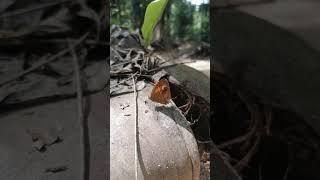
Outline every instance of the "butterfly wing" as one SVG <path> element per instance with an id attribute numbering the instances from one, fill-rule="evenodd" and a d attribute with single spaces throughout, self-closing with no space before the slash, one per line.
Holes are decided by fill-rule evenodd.
<path id="1" fill-rule="evenodd" d="M 167 102 L 165 104 L 169 103 L 169 102 L 171 98 L 171 92 L 169 84 L 167 80 L 166 81 L 166 87 L 165 85 L 166 89 L 162 91 L 163 96 L 161 97 L 163 97 L 165 102 Z"/>
<path id="2" fill-rule="evenodd" d="M 155 86 L 153 89 L 149 98 L 150 99 L 153 101 L 163 104 L 168 104 L 171 97 L 170 89 L 168 81 L 165 79 L 161 79 Z"/>
<path id="3" fill-rule="evenodd" d="M 158 102 L 162 102 L 161 95 L 161 88 L 159 83 L 157 83 L 153 89 L 150 96 L 149 95 L 149 99 L 151 99 L 153 101 Z"/>

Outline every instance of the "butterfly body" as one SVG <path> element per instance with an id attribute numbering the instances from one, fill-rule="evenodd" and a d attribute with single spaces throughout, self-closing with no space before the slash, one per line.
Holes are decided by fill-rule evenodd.
<path id="1" fill-rule="evenodd" d="M 167 79 L 163 78 L 164 79 L 160 79 L 158 83 L 155 86 L 152 91 L 150 97 L 149 95 L 149 99 L 155 102 L 157 102 L 163 104 L 167 104 L 169 103 L 171 99 L 171 95 L 169 83 Z"/>

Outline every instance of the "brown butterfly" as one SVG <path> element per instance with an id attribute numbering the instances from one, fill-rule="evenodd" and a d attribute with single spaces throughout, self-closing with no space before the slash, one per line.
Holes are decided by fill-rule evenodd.
<path id="1" fill-rule="evenodd" d="M 164 78 L 162 79 L 160 79 L 158 83 L 157 83 L 153 89 L 149 98 L 150 99 L 153 101 L 163 104 L 167 104 L 169 103 L 171 98 L 171 94 L 168 80 Z"/>

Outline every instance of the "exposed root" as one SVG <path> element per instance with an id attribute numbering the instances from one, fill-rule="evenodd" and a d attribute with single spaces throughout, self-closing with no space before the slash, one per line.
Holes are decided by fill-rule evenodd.
<path id="1" fill-rule="evenodd" d="M 265 131 L 266 135 L 271 135 L 271 131 L 272 119 L 272 108 L 267 106 L 264 107 L 265 121 Z"/>
<path id="2" fill-rule="evenodd" d="M 248 141 L 254 136 L 257 131 L 258 121 L 260 120 L 259 116 L 260 116 L 258 109 L 255 105 L 250 104 L 240 93 L 238 93 L 240 98 L 244 101 L 249 111 L 251 116 L 250 121 L 251 119 L 251 124 L 249 128 L 249 132 L 244 135 L 240 136 L 236 138 L 225 142 L 219 145 L 218 144 L 218 148 L 222 149 L 232 145 L 241 143 L 247 141 Z"/>
<path id="3" fill-rule="evenodd" d="M 260 142 L 261 137 L 262 136 L 258 135 L 253 145 L 245 156 L 236 164 L 234 168 L 239 172 L 243 170 L 244 168 L 248 166 L 248 162 L 249 163 L 251 159 L 257 151 L 258 150 L 258 146 Z"/>

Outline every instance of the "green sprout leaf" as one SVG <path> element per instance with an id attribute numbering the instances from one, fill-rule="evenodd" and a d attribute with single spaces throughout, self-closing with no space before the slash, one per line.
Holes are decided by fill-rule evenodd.
<path id="1" fill-rule="evenodd" d="M 142 35 L 144 39 L 144 43 L 145 47 L 148 47 L 152 41 L 154 28 L 161 18 L 167 4 L 168 0 L 154 0 L 156 1 L 152 1 L 147 7 L 145 15 L 144 20 L 141 31 L 142 31 Z"/>

